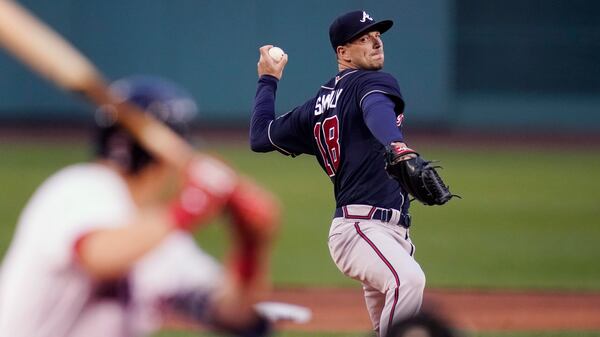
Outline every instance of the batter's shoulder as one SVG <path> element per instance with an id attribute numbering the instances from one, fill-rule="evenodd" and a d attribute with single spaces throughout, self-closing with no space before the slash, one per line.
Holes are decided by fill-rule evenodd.
<path id="1" fill-rule="evenodd" d="M 78 164 L 73 164 L 62 169 L 53 175 L 45 182 L 43 186 L 49 186 L 53 189 L 68 192 L 80 193 L 82 191 L 86 191 L 91 195 L 95 195 L 103 193 L 114 193 L 118 190 L 127 190 L 126 184 L 116 171 L 109 168 L 105 165 L 97 163 L 80 163 Z"/>

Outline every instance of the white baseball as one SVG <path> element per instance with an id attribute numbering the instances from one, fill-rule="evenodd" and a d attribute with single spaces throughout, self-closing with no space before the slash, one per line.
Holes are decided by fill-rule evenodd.
<path id="1" fill-rule="evenodd" d="M 284 52 L 281 48 L 277 47 L 273 47 L 269 49 L 268 52 L 271 58 L 278 62 L 281 60 L 284 54 Z"/>

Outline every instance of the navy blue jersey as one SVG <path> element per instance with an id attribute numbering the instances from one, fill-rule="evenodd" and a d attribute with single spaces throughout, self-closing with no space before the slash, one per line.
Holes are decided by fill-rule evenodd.
<path id="1" fill-rule="evenodd" d="M 303 153 L 315 155 L 320 165 L 333 182 L 337 207 L 352 204 L 366 204 L 381 207 L 407 210 L 408 206 L 407 197 L 395 180 L 389 178 L 384 168 L 384 147 L 373 135 L 365 123 L 361 104 L 368 95 L 375 93 L 382 93 L 391 98 L 395 104 L 395 113 L 402 114 L 404 105 L 397 81 L 389 74 L 382 72 L 350 69 L 342 72 L 322 86 L 316 96 L 296 108 L 272 121 L 268 127 L 269 142 L 279 151 L 287 155 L 295 156 Z"/>

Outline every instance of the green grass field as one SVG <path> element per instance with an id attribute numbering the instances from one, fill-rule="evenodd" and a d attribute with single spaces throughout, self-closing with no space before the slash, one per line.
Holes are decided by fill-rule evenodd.
<path id="1" fill-rule="evenodd" d="M 454 192 L 463 196 L 442 207 L 427 207 L 415 203 L 412 209 L 414 219 L 411 234 L 417 247 L 416 256 L 426 273 L 429 287 L 591 290 L 600 291 L 600 156 L 590 151 L 563 151 L 549 150 L 526 151 L 423 148 L 422 152 L 429 158 L 441 160 L 445 168 L 441 173 Z M 285 208 L 283 225 L 272 262 L 274 282 L 278 285 L 356 286 L 355 282 L 342 276 L 331 261 L 326 243 L 329 224 L 334 205 L 331 184 L 312 158 L 304 156 L 293 159 L 276 154 L 253 154 L 244 147 L 229 145 L 214 149 L 241 170 L 253 176 L 280 196 Z M 55 170 L 67 164 L 89 158 L 84 144 L 55 144 L 13 143 L 0 145 L 0 235 L 0 253 L 4 252 L 9 242 L 19 212 L 35 187 Z M 224 237 L 217 223 L 197 235 L 204 249 L 217 255 L 223 253 Z M 543 335 L 555 337 L 593 336 L 587 333 L 566 332 Z M 537 334 L 511 334 L 502 333 L 483 336 L 542 336 Z M 184 333 L 158 334 L 158 336 L 189 336 Z M 303 337 L 307 334 L 287 333 L 283 337 Z M 336 334 L 314 334 L 310 336 L 334 337 Z"/>

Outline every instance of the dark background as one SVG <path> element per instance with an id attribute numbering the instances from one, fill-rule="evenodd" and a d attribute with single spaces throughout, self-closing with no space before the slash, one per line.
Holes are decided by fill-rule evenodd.
<path id="1" fill-rule="evenodd" d="M 512 0 L 344 1 L 301 1 L 293 2 L 269 0 L 235 1 L 160 0 L 94 1 L 57 0 L 53 1 L 25 0 L 21 2 L 64 35 L 88 56 L 111 79 L 133 74 L 146 73 L 168 77 L 188 87 L 198 101 L 202 113 L 197 122 L 206 127 L 219 126 L 246 127 L 255 90 L 258 47 L 268 43 L 280 46 L 289 54 L 289 61 L 278 94 L 278 112 L 283 113 L 314 93 L 319 85 L 335 74 L 337 68 L 328 38 L 328 26 L 337 15 L 350 10 L 365 8 L 376 19 L 393 19 L 396 25 L 384 35 L 386 55 L 386 70 L 398 78 L 407 102 L 407 124 L 425 129 L 492 131 L 505 134 L 530 132 L 594 134 L 600 130 L 600 2 L 592 0 Z M 76 123 L 90 121 L 89 107 L 71 96 L 65 95 L 26 69 L 0 50 L 0 123 Z"/>

